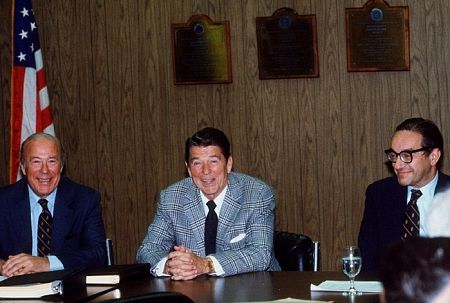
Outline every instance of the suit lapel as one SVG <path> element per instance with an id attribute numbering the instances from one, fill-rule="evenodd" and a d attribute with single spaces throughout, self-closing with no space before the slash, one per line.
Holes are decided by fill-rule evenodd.
<path id="1" fill-rule="evenodd" d="M 28 185 L 25 178 L 18 182 L 21 182 L 20 193 L 13 199 L 18 199 L 14 201 L 15 208 L 11 208 L 11 212 L 14 212 L 9 217 L 12 228 L 17 234 L 17 239 L 16 243 L 22 247 L 21 251 L 26 252 L 30 254 L 32 253 L 32 244 L 31 225 L 30 206 L 28 189 Z"/>
<path id="2" fill-rule="evenodd" d="M 231 227 L 237 215 L 241 208 L 241 198 L 242 192 L 241 185 L 235 174 L 231 173 L 228 180 L 228 188 L 223 203 L 219 216 L 217 236 L 217 247 L 224 247 L 225 242 L 224 238 L 228 229 Z M 204 253 L 205 246 L 204 239 L 205 221 L 206 217 L 204 208 L 199 189 L 194 190 L 186 194 L 186 201 L 189 201 L 184 205 L 184 209 L 187 219 L 188 225 L 192 231 L 193 236 L 196 242 L 196 246 Z"/>
<path id="3" fill-rule="evenodd" d="M 435 194 L 447 190 L 449 187 L 449 180 L 448 176 L 440 172 L 438 172 L 438 179 L 437 184 L 435 190 Z"/>
<path id="4" fill-rule="evenodd" d="M 403 186 L 399 185 L 398 190 L 396 190 L 393 194 L 392 201 L 396 201 L 397 204 L 398 202 L 398 207 L 392 206 L 392 211 L 395 217 L 396 218 L 391 218 L 392 222 L 400 222 L 400 229 L 401 227 L 404 219 L 406 207 L 407 207 L 407 186 Z"/>
<path id="5" fill-rule="evenodd" d="M 228 187 L 219 216 L 219 219 L 217 235 L 217 246 L 224 247 L 226 239 L 224 238 L 228 229 L 232 226 L 235 221 L 236 217 L 239 212 L 241 208 L 241 198 L 243 191 L 241 188 L 241 184 L 237 181 L 239 181 L 233 173 L 230 173 L 228 181 Z"/>
<path id="6" fill-rule="evenodd" d="M 184 209 L 186 217 L 188 227 L 192 230 L 192 234 L 196 243 L 192 243 L 193 247 L 197 247 L 204 252 L 204 232 L 205 214 L 204 209 L 200 195 L 199 190 L 198 189 L 191 191 L 187 194 L 186 199 L 187 203 L 184 205 Z"/>
<path id="7" fill-rule="evenodd" d="M 61 181 L 57 191 L 53 215 L 52 231 L 51 252 L 60 251 L 65 239 L 65 237 L 70 231 L 73 215 L 74 210 L 72 206 L 72 201 L 71 196 L 66 190 L 63 179 Z"/>

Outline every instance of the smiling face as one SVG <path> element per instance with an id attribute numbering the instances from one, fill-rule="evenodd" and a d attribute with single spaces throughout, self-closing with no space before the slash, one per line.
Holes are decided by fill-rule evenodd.
<path id="1" fill-rule="evenodd" d="M 62 169 L 61 152 L 56 142 L 47 138 L 39 138 L 29 141 L 24 147 L 24 157 L 21 164 L 21 168 L 22 172 L 26 177 L 29 185 L 32 189 L 39 197 L 43 197 L 47 196 L 55 190 L 60 180 Z"/>
<path id="2" fill-rule="evenodd" d="M 422 187 L 430 182 L 434 177 L 437 171 L 436 165 L 440 157 L 441 153 L 438 148 L 434 148 L 430 153 L 424 152 L 418 152 L 413 154 L 413 159 L 411 163 L 406 163 L 398 158 L 396 162 L 391 164 L 396 174 L 399 183 L 404 186 L 412 186 L 416 188 Z M 401 130 L 403 131 L 397 131 L 394 135 L 391 142 L 391 149 L 398 153 L 402 151 L 422 148 L 422 135 L 419 133 L 411 131 Z"/>
<path id="3" fill-rule="evenodd" d="M 189 163 L 186 163 L 187 170 L 196 185 L 208 199 L 213 200 L 220 194 L 227 185 L 228 177 L 228 173 L 230 173 L 232 168 L 232 157 L 230 156 L 227 161 L 221 150 L 218 146 L 211 145 L 204 147 L 198 146 L 191 147 L 190 152 Z"/>

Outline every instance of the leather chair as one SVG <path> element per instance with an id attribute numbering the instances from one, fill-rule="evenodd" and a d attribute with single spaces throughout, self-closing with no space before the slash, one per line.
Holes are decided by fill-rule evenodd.
<path id="1" fill-rule="evenodd" d="M 195 303 L 189 297 L 183 294 L 176 292 L 153 292 L 150 293 L 134 296 L 133 297 L 123 298 L 105 301 L 105 302 L 112 303 L 138 302 L 159 303 Z"/>
<path id="2" fill-rule="evenodd" d="M 281 231 L 275 231 L 274 238 L 274 248 L 275 256 L 279 263 L 283 271 L 319 271 L 320 242 L 315 242 L 309 237 L 305 235 Z"/>

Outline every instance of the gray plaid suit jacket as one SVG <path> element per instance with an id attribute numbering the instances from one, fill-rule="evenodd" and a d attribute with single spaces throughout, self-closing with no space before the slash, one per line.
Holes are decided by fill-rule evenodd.
<path id="1" fill-rule="evenodd" d="M 274 221 L 275 197 L 270 187 L 258 179 L 239 173 L 231 172 L 228 177 L 228 187 L 222 207 L 220 211 L 216 244 L 217 252 L 213 255 L 223 267 L 226 276 L 247 272 L 270 270 L 281 270 L 274 256 L 273 247 Z M 165 257 L 174 245 L 183 245 L 190 249 L 199 256 L 205 256 L 204 229 L 206 217 L 199 190 L 195 185 L 192 178 L 186 178 L 161 191 L 156 214 L 153 223 L 149 225 L 147 234 L 137 253 L 137 262 L 142 263 L 149 263 L 152 269 Z"/>

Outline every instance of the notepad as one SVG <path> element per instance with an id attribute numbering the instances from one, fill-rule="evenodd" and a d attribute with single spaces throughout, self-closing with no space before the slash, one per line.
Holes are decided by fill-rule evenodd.
<path id="1" fill-rule="evenodd" d="M 350 286 L 350 281 L 345 281 L 327 280 L 317 285 L 311 284 L 310 288 L 312 292 L 313 291 L 325 291 L 336 292 L 347 291 Z M 357 291 L 371 293 L 378 293 L 383 291 L 383 284 L 379 281 L 355 281 L 355 287 Z"/>

